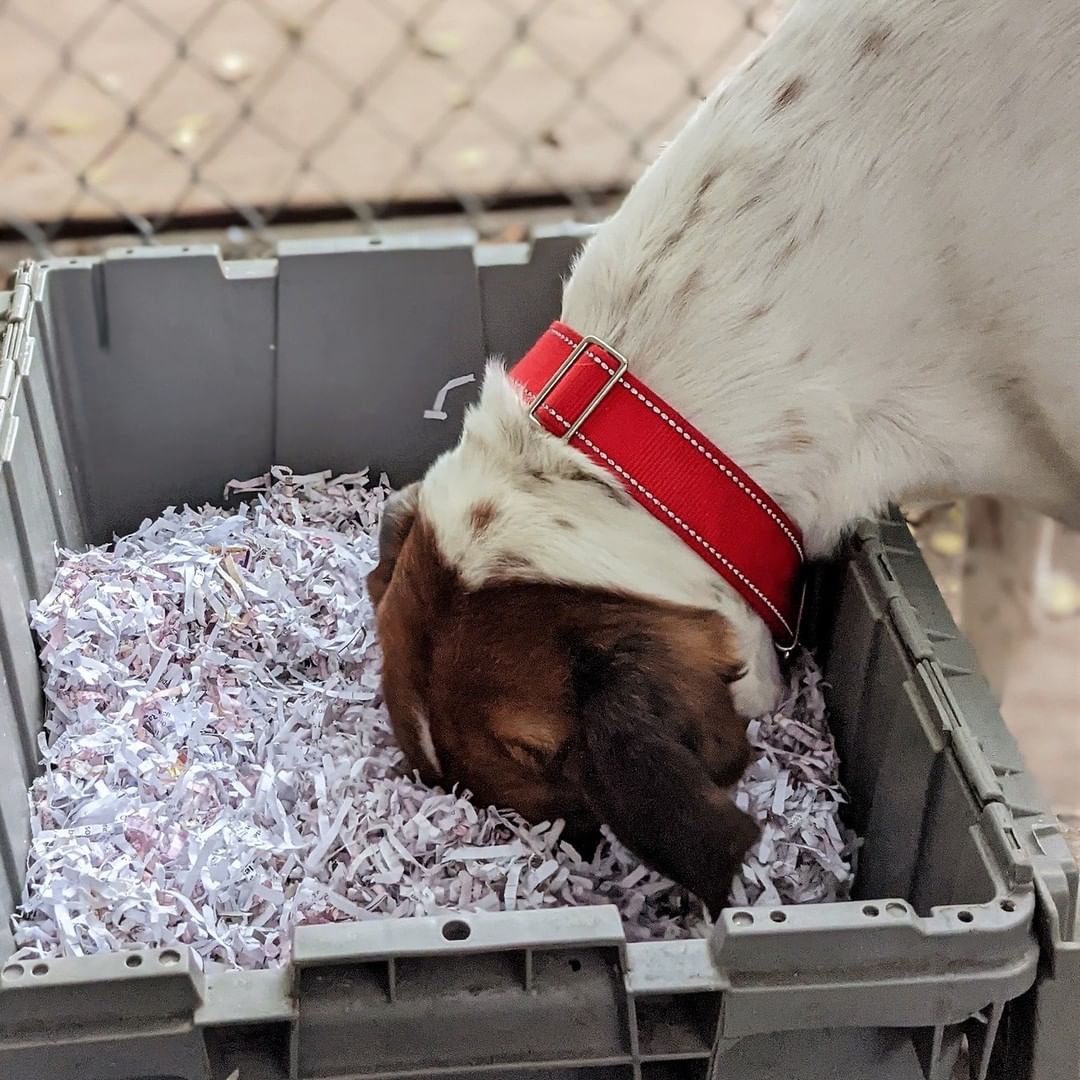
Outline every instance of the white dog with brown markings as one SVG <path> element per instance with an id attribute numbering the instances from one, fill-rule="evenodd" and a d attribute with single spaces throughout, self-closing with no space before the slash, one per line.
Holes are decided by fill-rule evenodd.
<path id="1" fill-rule="evenodd" d="M 1080 520 L 1080 8 L 1071 0 L 801 0 L 766 44 L 711 95 L 587 245 L 566 286 L 562 319 L 512 375 L 492 365 L 459 444 L 386 509 L 379 566 L 370 579 L 384 652 L 384 695 L 402 747 L 427 781 L 469 786 L 479 799 L 588 830 L 605 821 L 630 848 L 719 908 L 756 829 L 728 797 L 748 759 L 743 719 L 773 706 L 782 685 L 774 640 L 793 631 L 792 553 L 827 557 L 854 520 L 895 501 L 977 493 L 1017 499 L 1073 525 Z"/>

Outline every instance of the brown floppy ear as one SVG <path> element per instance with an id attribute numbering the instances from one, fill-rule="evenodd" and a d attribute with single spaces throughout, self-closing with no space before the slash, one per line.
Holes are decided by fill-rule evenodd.
<path id="1" fill-rule="evenodd" d="M 583 737 L 582 778 L 586 798 L 597 817 L 609 825 L 619 840 L 647 863 L 696 894 L 714 916 L 727 904 L 733 878 L 760 831 L 752 819 L 738 808 L 715 780 L 703 757 L 693 751 L 693 733 L 686 721 L 686 702 L 680 701 L 678 673 L 666 649 L 643 635 L 627 637 L 608 649 L 577 648 L 572 676 Z M 746 738 L 732 749 L 733 756 L 742 758 Z"/>
<path id="2" fill-rule="evenodd" d="M 419 489 L 417 481 L 391 495 L 384 503 L 378 538 L 379 563 L 368 575 L 366 582 L 369 595 L 374 605 L 378 606 L 390 583 L 397 558 L 415 520 Z"/>

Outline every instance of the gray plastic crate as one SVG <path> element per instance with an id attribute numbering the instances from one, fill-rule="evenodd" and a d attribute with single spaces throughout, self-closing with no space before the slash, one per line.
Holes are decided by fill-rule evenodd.
<path id="1" fill-rule="evenodd" d="M 1076 1080 L 1080 1069 L 1080 954 L 1076 942 L 1077 873 L 1054 818 L 1046 814 L 999 712 L 902 521 L 862 524 L 841 558 L 814 578 L 813 629 L 827 672 L 855 823 L 866 838 L 853 902 L 815 907 L 726 911 L 711 941 L 627 944 L 614 908 L 493 914 L 301 928 L 287 970 L 202 976 L 184 949 L 0 967 L 0 1080 L 89 1080 L 270 1078 L 489 1077 L 505 1080 L 727 1080 L 945 1080 L 966 1043 L 973 1075 L 1012 1080 Z M 583 233 L 570 229 L 539 235 L 529 244 L 476 248 L 470 233 L 282 245 L 277 259 L 222 263 L 213 247 L 139 249 L 24 268 L 8 295 L 0 367 L 0 915 L 18 904 L 28 840 L 27 785 L 35 770 L 43 703 L 25 605 L 49 584 L 56 546 L 104 540 L 174 502 L 219 499 L 224 482 L 281 462 L 302 470 L 372 465 L 404 483 L 453 440 L 475 383 L 438 393 L 450 379 L 480 374 L 486 353 L 520 354 L 558 311 L 561 280 Z M 0 930 L 0 958 L 10 954 L 11 934 Z"/>

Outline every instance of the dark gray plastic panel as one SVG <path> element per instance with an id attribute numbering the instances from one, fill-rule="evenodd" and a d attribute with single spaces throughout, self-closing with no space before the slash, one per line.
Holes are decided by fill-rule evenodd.
<path id="1" fill-rule="evenodd" d="M 509 363 L 516 361 L 557 315 L 560 310 L 563 280 L 581 243 L 594 229 L 588 226 L 538 230 L 532 242 L 512 245 L 492 245 L 478 249 L 477 256 L 483 302 L 486 352 Z"/>
<path id="2" fill-rule="evenodd" d="M 0 905 L 0 954 L 6 954 L 10 937 L 10 917 L 18 903 L 29 839 L 29 811 L 26 790 L 33 775 L 37 756 L 33 735 L 42 722 L 41 690 L 37 680 L 37 661 L 30 632 L 24 617 L 19 619 L 24 603 L 24 594 L 7 563 L 0 560 L 0 759 L 3 763 L 3 778 L 0 782 Z"/>
<path id="3" fill-rule="evenodd" d="M 368 465 L 377 473 L 385 470 L 396 485 L 408 482 L 457 438 L 465 406 L 476 397 L 485 362 L 479 287 L 473 257 L 473 233 L 433 237 L 389 237 L 344 243 L 316 241 L 281 245 L 279 260 L 277 423 L 276 460 L 304 472 L 322 469 L 349 470 Z M 448 391 L 440 404 L 439 393 L 449 381 L 471 376 L 474 381 Z"/>
<path id="4" fill-rule="evenodd" d="M 295 959 L 287 971 L 199 976 L 183 948 L 179 965 L 147 953 L 137 973 L 119 955 L 50 962 L 40 974 L 0 968 L 0 1076 L 182 1080 L 339 1077 L 661 1078 L 947 1080 L 966 1031 L 976 1071 L 1007 1080 L 1076 1080 L 1080 990 L 1076 929 L 1076 870 L 904 525 L 893 520 L 861 526 L 844 557 L 814 579 L 812 624 L 827 673 L 855 819 L 866 837 L 854 902 L 783 912 L 728 912 L 714 940 L 626 945 L 612 908 L 467 917 L 469 939 L 446 941 L 442 919 L 305 928 L 297 933 Z M 516 359 L 557 312 L 561 284 L 582 232 L 574 229 L 521 245 L 476 249 L 467 235 L 289 245 L 272 261 L 222 264 L 213 249 L 153 249 L 24 274 L 11 299 L 0 388 L 5 449 L 0 504 L 0 914 L 17 900 L 26 845 L 26 786 L 35 762 L 42 703 L 25 604 L 49 582 L 53 544 L 103 538 L 174 502 L 217 498 L 225 481 L 281 461 L 300 469 L 376 467 L 406 481 L 454 440 L 475 380 L 434 399 L 449 378 L 480 373 L 488 351 Z M 13 376 L 12 356 L 40 358 Z M 12 335 L 37 342 L 28 353 Z"/>
<path id="5" fill-rule="evenodd" d="M 48 351 L 47 346 L 39 340 L 46 331 L 40 308 L 36 305 L 29 310 L 24 327 L 21 346 L 23 375 L 19 387 L 19 404 L 15 411 L 29 427 L 45 488 L 45 497 L 48 501 L 56 543 L 65 548 L 78 548 L 86 541 L 78 511 L 76 494 L 62 440 L 51 386 L 49 368 L 42 358 Z M 51 577 L 53 567 L 49 561 L 46 574 Z"/>
<path id="6" fill-rule="evenodd" d="M 34 773 L 38 756 L 35 738 L 44 718 L 36 654 L 27 619 L 27 604 L 49 587 L 54 570 L 56 546 L 79 544 L 82 537 L 44 364 L 39 355 L 40 319 L 31 298 L 39 281 L 33 273 L 25 269 L 16 276 L 13 292 L 3 296 L 6 318 L 0 338 L 0 628 L 0 761 L 5 765 L 0 791 L 0 951 L 6 951 L 11 932 L 9 918 L 18 900 L 29 835 L 29 811 L 25 789 Z"/>
<path id="7" fill-rule="evenodd" d="M 231 264 L 227 274 L 213 247 L 193 248 L 181 258 L 177 248 L 136 248 L 48 272 L 49 306 L 47 328 L 60 413 L 88 536 L 99 542 L 136 527 L 147 506 L 161 507 L 183 501 L 220 500 L 224 484 L 233 477 L 259 474 L 272 463 L 275 384 L 275 265 L 272 261 Z"/>

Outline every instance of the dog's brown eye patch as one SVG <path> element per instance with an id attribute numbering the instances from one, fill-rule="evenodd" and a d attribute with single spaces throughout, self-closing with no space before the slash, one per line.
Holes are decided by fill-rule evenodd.
<path id="1" fill-rule="evenodd" d="M 553 756 L 549 749 L 536 745 L 519 742 L 504 743 L 504 748 L 509 756 L 521 765 L 542 772 L 546 772 Z"/>
<path id="2" fill-rule="evenodd" d="M 535 770 L 550 780 L 559 777 L 565 768 L 572 748 L 572 740 L 567 740 L 556 746 L 527 743 L 516 741 L 503 744 L 505 752 L 518 763 L 531 770 Z"/>

